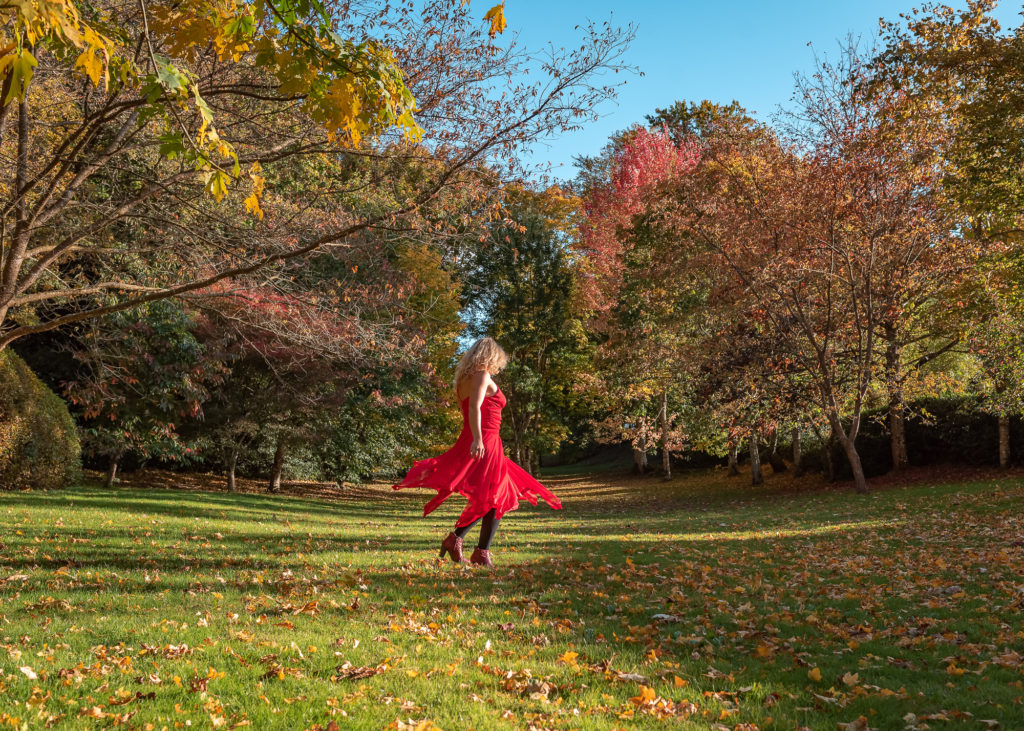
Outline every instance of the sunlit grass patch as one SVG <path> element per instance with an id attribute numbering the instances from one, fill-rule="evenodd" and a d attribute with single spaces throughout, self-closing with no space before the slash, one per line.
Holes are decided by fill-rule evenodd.
<path id="1" fill-rule="evenodd" d="M 1024 728 L 1024 635 L 1019 621 L 1024 563 L 1019 506 L 1024 490 L 1018 482 L 912 486 L 861 496 L 839 491 L 751 490 L 739 481 L 710 473 L 672 481 L 574 475 L 549 481 L 566 502 L 563 512 L 527 506 L 506 518 L 494 548 L 498 569 L 487 572 L 436 561 L 436 548 L 459 508 L 453 501 L 442 514 L 419 519 L 424 494 L 396 495 L 382 486 L 333 500 L 166 490 L 75 490 L 47 493 L 0 493 L 0 513 L 6 527 L 0 555 L 0 719 L 33 727 L 206 727 L 305 728 L 380 728 L 429 721 L 441 729 L 653 727 L 815 729 L 858 720 L 881 730 L 915 725 Z"/>

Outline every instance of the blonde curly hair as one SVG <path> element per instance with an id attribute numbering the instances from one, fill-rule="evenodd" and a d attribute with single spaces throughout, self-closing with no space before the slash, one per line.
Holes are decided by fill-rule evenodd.
<path id="1" fill-rule="evenodd" d="M 454 385 L 456 389 L 462 380 L 469 377 L 482 370 L 486 370 L 493 375 L 504 369 L 508 361 L 507 354 L 495 340 L 489 337 L 483 337 L 474 343 L 462 356 L 455 370 Z"/>

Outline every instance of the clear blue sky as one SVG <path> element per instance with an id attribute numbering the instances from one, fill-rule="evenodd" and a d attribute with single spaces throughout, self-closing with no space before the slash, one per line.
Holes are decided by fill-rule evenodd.
<path id="1" fill-rule="evenodd" d="M 636 23 L 638 35 L 625 60 L 641 70 L 645 76 L 630 75 L 616 102 L 603 107 L 601 120 L 534 150 L 532 163 L 553 162 L 552 176 L 563 178 L 573 177 L 572 156 L 597 153 L 611 134 L 642 120 L 643 116 L 678 99 L 726 102 L 735 99 L 765 121 L 791 98 L 794 72 L 812 69 L 814 52 L 835 54 L 839 41 L 852 32 L 867 39 L 877 34 L 879 18 L 896 19 L 899 14 L 922 4 L 922 0 L 637 0 L 615 2 L 609 0 L 506 0 L 507 32 L 519 32 L 521 42 L 534 49 L 550 41 L 560 47 L 572 44 L 580 37 L 574 26 L 589 19 L 599 21 L 612 17 L 616 24 Z M 1021 3 L 1002 0 L 996 14 L 1004 28 L 1020 24 Z M 473 0 L 471 8 L 481 16 L 499 0 Z"/>

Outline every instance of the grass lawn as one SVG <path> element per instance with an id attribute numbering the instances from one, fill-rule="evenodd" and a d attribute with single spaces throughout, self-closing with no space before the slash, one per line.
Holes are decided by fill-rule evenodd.
<path id="1" fill-rule="evenodd" d="M 0 495 L 0 727 L 325 729 L 332 728 L 514 729 L 577 728 L 853 729 L 1024 728 L 1024 550 L 1011 544 L 1024 536 L 1022 479 L 888 488 L 862 496 L 844 490 L 800 491 L 783 475 L 760 491 L 710 472 L 672 481 L 562 474 L 547 481 L 566 503 L 563 512 L 527 506 L 507 517 L 493 549 L 498 568 L 490 572 L 437 561 L 437 546 L 463 504 L 457 495 L 428 519 L 418 517 L 428 493 L 360 487 L 331 500 L 159 489 L 77 490 Z"/>

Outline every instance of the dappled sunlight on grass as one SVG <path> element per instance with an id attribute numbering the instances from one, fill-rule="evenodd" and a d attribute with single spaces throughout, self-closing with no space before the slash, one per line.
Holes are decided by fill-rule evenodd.
<path id="1" fill-rule="evenodd" d="M 791 538 L 853 532 L 863 530 L 898 527 L 905 522 L 901 521 L 866 520 L 857 522 L 827 523 L 813 526 L 760 530 L 715 531 L 704 533 L 670 533 L 666 532 L 648 533 L 586 533 L 577 531 L 573 531 L 573 541 L 584 542 L 591 540 L 614 540 L 655 543 L 674 542 L 679 543 L 717 541 L 760 540 L 779 538 Z"/>
<path id="2" fill-rule="evenodd" d="M 811 490 L 793 479 L 755 490 L 714 470 L 665 482 L 628 476 L 566 475 L 545 481 L 564 499 L 564 511 L 526 505 L 506 518 L 493 549 L 498 568 L 490 572 L 436 560 L 437 545 L 462 507 L 456 497 L 427 519 L 419 517 L 428 492 L 393 493 L 387 485 L 276 496 L 172 489 L 80 489 L 46 493 L 0 493 L 0 513 L 8 530 L 0 540 L 0 719 L 42 727 L 167 726 L 285 728 L 376 728 L 428 721 L 443 729 L 681 727 L 766 729 L 829 728 L 864 717 L 874 729 L 904 728 L 908 712 L 924 723 L 999 721 L 1004 728 L 1024 728 L 1022 635 L 1005 619 L 1021 609 L 1020 502 L 1024 492 L 1018 479 L 962 485 L 913 485 L 862 496 L 843 490 Z"/>

